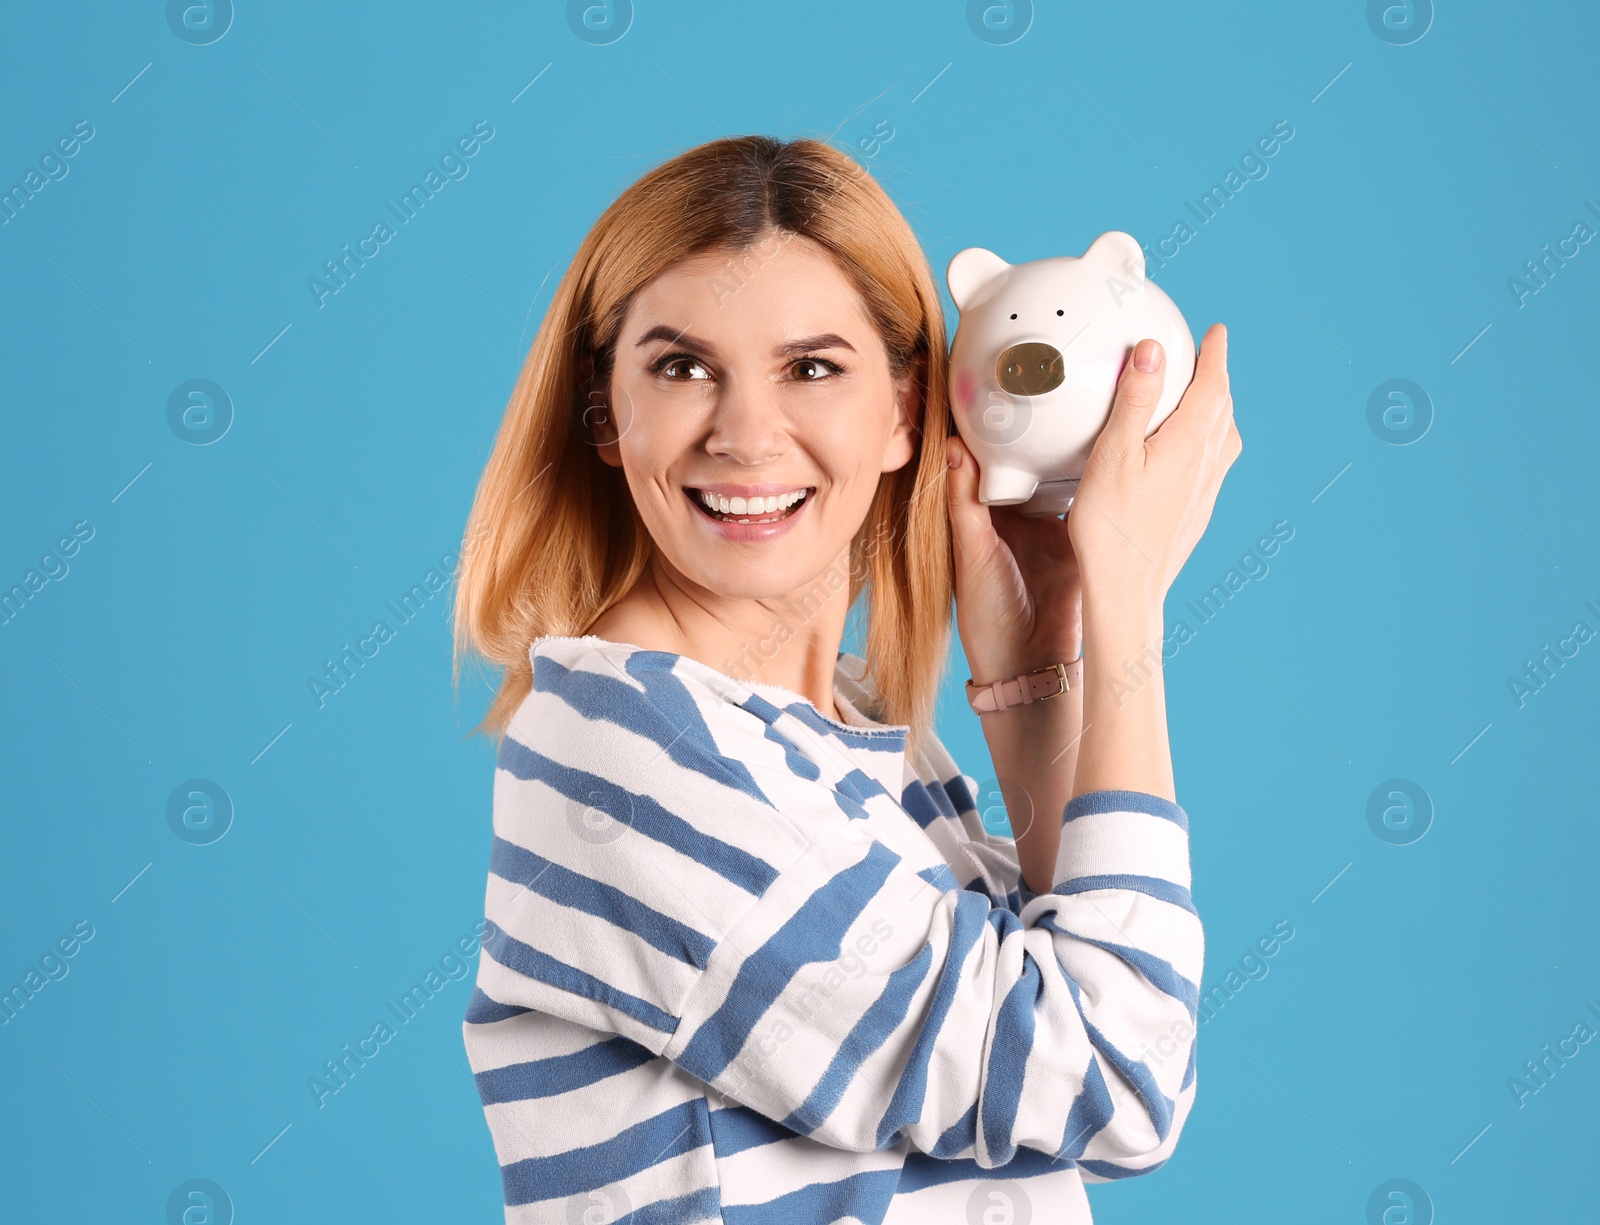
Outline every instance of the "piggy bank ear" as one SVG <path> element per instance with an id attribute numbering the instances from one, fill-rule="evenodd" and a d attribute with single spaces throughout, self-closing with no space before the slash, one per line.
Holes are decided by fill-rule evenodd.
<path id="1" fill-rule="evenodd" d="M 1111 274 L 1121 274 L 1137 280 L 1143 280 L 1145 267 L 1144 253 L 1136 239 L 1129 234 L 1119 231 L 1111 231 L 1102 234 L 1092 243 L 1082 258 L 1099 263 Z"/>
<path id="2" fill-rule="evenodd" d="M 947 269 L 946 279 L 953 300 L 958 309 L 963 311 L 980 297 L 984 289 L 1012 267 L 992 251 L 979 247 L 962 249 L 951 260 Z"/>

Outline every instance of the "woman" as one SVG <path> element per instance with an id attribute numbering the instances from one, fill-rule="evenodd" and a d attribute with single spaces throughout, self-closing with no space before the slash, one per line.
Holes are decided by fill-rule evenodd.
<path id="1" fill-rule="evenodd" d="M 1174 794 L 1160 671 L 1131 686 L 1123 669 L 1160 642 L 1163 596 L 1204 528 L 1223 475 L 1238 454 L 1220 324 L 1207 333 L 1186 398 L 1147 443 L 1144 434 L 1163 381 L 1159 345 L 1135 347 L 1069 517 L 1031 520 L 978 503 L 976 461 L 949 428 L 943 310 L 923 253 L 890 199 L 851 159 L 822 143 L 742 136 L 697 147 L 648 172 L 603 214 L 562 279 L 516 387 L 472 509 L 457 602 L 457 642 L 506 669 L 484 726 L 500 736 L 483 955 L 463 1031 L 503 1175 L 507 1221 L 1089 1221 L 1083 1183 L 1147 1173 L 1169 1156 L 1194 1096 L 1194 1017 L 1204 946 L 1189 892 L 1187 819 Z M 989 707 L 995 683 L 1046 669 L 981 718 L 1015 837 L 986 834 L 968 785 L 930 727 L 947 650 L 952 590 L 964 652 Z M 866 606 L 864 658 L 841 650 L 849 610 Z"/>

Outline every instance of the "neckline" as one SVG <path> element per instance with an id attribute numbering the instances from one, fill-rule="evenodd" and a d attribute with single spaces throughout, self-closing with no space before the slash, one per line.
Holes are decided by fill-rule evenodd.
<path id="1" fill-rule="evenodd" d="M 841 671 L 839 665 L 847 658 L 858 658 L 842 650 L 836 658 L 834 674 L 834 698 L 842 713 L 851 714 L 862 721 L 858 724 L 842 721 L 827 716 L 805 695 L 770 682 L 746 681 L 730 676 L 691 656 L 590 634 L 578 635 L 542 635 L 534 639 L 528 650 L 535 651 L 541 642 L 597 643 L 630 651 L 642 651 L 668 656 L 697 670 L 759 695 L 768 695 L 784 698 L 783 705 L 799 703 L 824 724 L 855 736 L 885 736 L 903 740 L 910 730 L 909 724 L 882 723 L 866 716 L 848 696 L 841 692 L 843 681 L 860 693 L 863 683 Z"/>

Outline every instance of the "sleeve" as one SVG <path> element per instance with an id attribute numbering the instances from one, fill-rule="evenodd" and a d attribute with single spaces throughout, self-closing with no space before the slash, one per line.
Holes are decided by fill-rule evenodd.
<path id="1" fill-rule="evenodd" d="M 1146 793 L 1103 791 L 1077 797 L 1066 807 L 1053 888 L 1014 911 L 971 889 L 935 887 L 889 846 L 762 721 L 720 699 L 695 698 L 684 684 L 642 689 L 608 662 L 591 671 L 571 670 L 525 699 L 501 744 L 494 784 L 494 848 L 485 908 L 494 928 L 484 945 L 477 986 L 494 1003 L 538 1010 L 634 1041 L 695 1077 L 718 1095 L 834 1148 L 862 1152 L 906 1143 L 936 1158 L 971 1158 L 984 1169 L 1008 1164 L 1023 1148 L 1077 1161 L 1088 1182 L 1145 1173 L 1169 1156 L 1193 1100 L 1195 1021 L 1203 952 L 1201 924 L 1191 900 L 1187 820 L 1180 806 Z"/>
<path id="2" fill-rule="evenodd" d="M 914 765 L 918 780 L 908 788 L 904 798 L 908 812 L 938 848 L 957 882 L 967 889 L 985 892 L 1000 906 L 1019 914 L 1037 896 L 1023 879 L 1015 842 L 1010 833 L 998 833 L 985 822 L 1006 809 L 1003 797 L 995 784 L 986 785 L 961 772 L 941 740 L 930 732 Z"/>

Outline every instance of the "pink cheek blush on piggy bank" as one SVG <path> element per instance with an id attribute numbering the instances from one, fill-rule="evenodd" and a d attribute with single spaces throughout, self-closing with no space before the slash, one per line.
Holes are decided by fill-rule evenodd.
<path id="1" fill-rule="evenodd" d="M 1153 433 L 1177 405 L 1193 376 L 1196 348 L 1186 320 L 1168 296 L 1144 275 L 1144 254 L 1132 235 L 1112 230 L 1099 236 L 1081 257 L 1048 258 L 1012 266 L 986 248 L 966 248 L 952 257 L 945 279 L 960 316 L 950 355 L 950 396 L 958 433 L 979 462 L 981 503 L 1017 507 L 1026 516 L 1059 515 L 1070 509 L 1095 439 L 1108 420 L 1119 375 L 1134 346 L 1147 336 L 1160 342 L 1166 354 L 1163 389 L 1146 434 Z"/>

